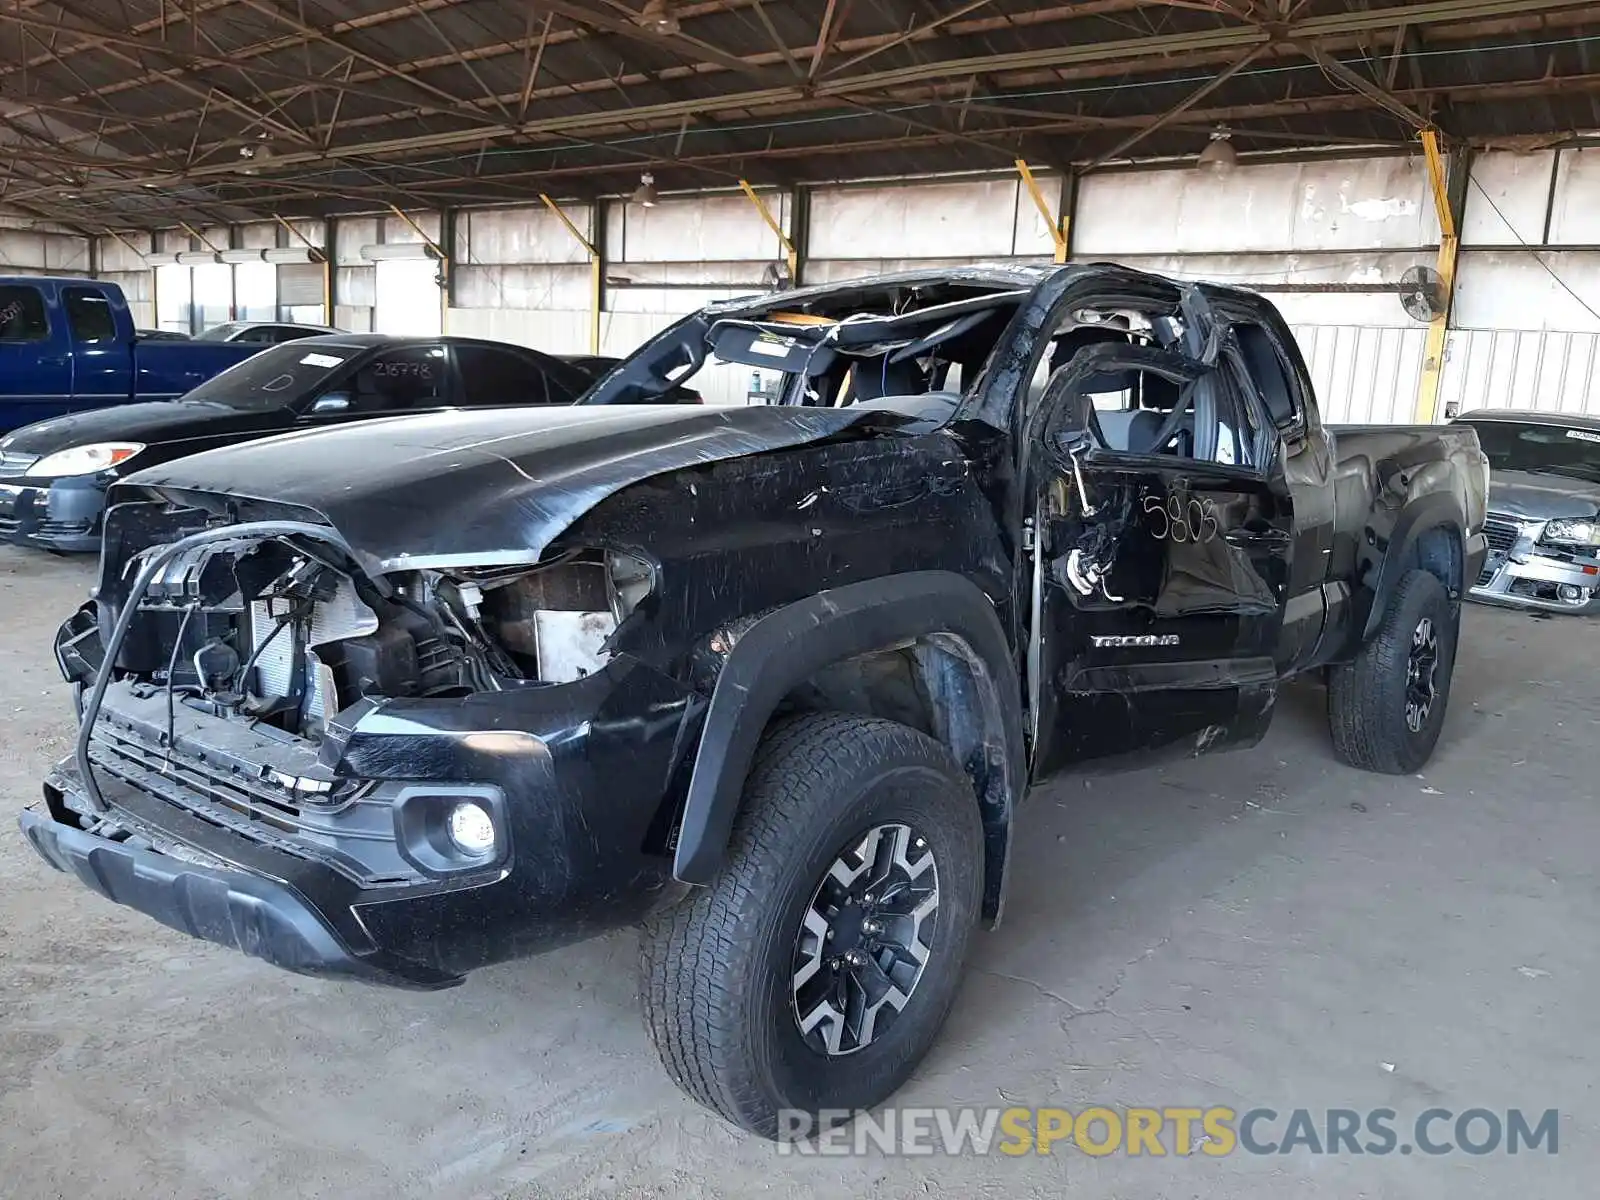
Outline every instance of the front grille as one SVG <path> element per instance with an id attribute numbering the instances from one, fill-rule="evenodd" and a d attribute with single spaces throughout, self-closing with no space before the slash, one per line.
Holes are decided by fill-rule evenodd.
<path id="1" fill-rule="evenodd" d="M 0 516 L 0 535 L 8 536 L 16 534 L 21 529 L 21 521 L 16 519 Z"/>
<path id="2" fill-rule="evenodd" d="M 173 800 L 167 793 L 173 785 L 195 794 L 229 811 L 287 830 L 294 828 L 301 811 L 299 798 L 291 790 L 175 748 L 171 754 L 148 744 L 127 729 L 116 727 L 109 718 L 98 721 L 91 744 L 91 761 L 143 789 Z M 184 807 L 193 807 L 189 802 L 177 801 Z"/>
<path id="3" fill-rule="evenodd" d="M 1520 527 L 1512 522 L 1491 518 L 1484 523 L 1484 532 L 1491 552 L 1506 553 L 1513 547 L 1521 535 Z"/>
<path id="4" fill-rule="evenodd" d="M 388 801 L 368 797 L 372 786 L 359 784 L 333 795 L 332 807 L 347 815 L 368 805 L 376 807 L 370 819 L 339 820 L 339 814 L 324 807 L 324 800 L 312 805 L 289 789 L 178 747 L 168 754 L 122 724 L 103 718 L 96 726 L 89 753 L 93 768 L 193 815 L 251 841 L 300 858 L 324 862 L 364 886 L 412 879 L 415 873 L 397 859 Z M 371 845 L 371 852 L 349 853 L 356 841 Z"/>
<path id="5" fill-rule="evenodd" d="M 0 476 L 18 476 L 22 475 L 37 462 L 39 456 L 15 451 L 0 451 Z"/>

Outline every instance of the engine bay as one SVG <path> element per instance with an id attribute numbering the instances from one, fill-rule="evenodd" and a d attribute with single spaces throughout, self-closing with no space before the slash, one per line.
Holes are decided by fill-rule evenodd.
<path id="1" fill-rule="evenodd" d="M 602 668 L 609 659 L 609 641 L 619 623 L 650 589 L 653 568 L 641 558 L 602 550 L 570 550 L 533 566 L 402 572 L 376 583 L 334 552 L 300 537 L 210 540 L 170 556 L 127 601 L 138 609 L 116 651 L 117 672 L 147 693 L 165 691 L 175 702 L 272 727 L 316 742 L 335 713 L 365 698 L 440 697 L 571 682 Z M 138 572 L 166 547 L 155 545 L 129 558 L 124 576 Z"/>

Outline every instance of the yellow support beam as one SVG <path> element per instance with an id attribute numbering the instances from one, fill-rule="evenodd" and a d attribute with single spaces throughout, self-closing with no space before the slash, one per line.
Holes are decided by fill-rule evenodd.
<path id="1" fill-rule="evenodd" d="M 547 194 L 540 193 L 539 199 L 561 222 L 572 236 L 588 254 L 591 274 L 590 337 L 590 354 L 600 354 L 601 336 L 601 310 L 603 281 L 601 257 L 597 247 L 575 224 L 555 200 Z"/>
<path id="2" fill-rule="evenodd" d="M 784 251 L 790 286 L 798 286 L 798 254 L 795 245 L 772 215 L 768 206 L 747 180 L 741 178 L 738 183 L 745 194 L 756 208 L 761 217 L 778 239 Z"/>
<path id="3" fill-rule="evenodd" d="M 1015 162 L 1016 169 L 1046 224 L 1054 243 L 1053 261 L 1059 264 L 1067 262 L 1070 242 L 1070 231 L 1065 214 L 1058 217 L 1049 204 L 1029 166 L 1024 159 L 1018 158 Z"/>
<path id="4" fill-rule="evenodd" d="M 1436 268 L 1442 282 L 1443 300 L 1440 313 L 1429 324 L 1415 410 L 1415 421 L 1430 425 L 1438 419 L 1438 400 L 1449 326 L 1459 245 L 1459 236 L 1449 195 L 1448 176 L 1436 129 L 1424 129 L 1421 134 L 1430 187 L 1441 231 L 1441 236 Z"/>

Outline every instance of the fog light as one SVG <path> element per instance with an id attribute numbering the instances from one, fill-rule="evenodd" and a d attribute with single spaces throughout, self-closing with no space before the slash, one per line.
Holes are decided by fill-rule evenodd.
<path id="1" fill-rule="evenodd" d="M 455 805 L 450 812 L 448 820 L 448 832 L 453 843 L 464 853 L 475 856 L 484 855 L 494 848 L 496 837 L 496 832 L 490 813 L 480 804 L 470 801 L 464 801 Z"/>

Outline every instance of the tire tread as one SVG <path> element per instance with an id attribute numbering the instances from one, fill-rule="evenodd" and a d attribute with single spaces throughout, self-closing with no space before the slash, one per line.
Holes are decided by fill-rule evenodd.
<path id="1" fill-rule="evenodd" d="M 740 997 L 726 964 L 744 960 L 749 945 L 766 935 L 746 914 L 765 890 L 777 887 L 785 854 L 823 814 L 827 780 L 846 776 L 882 756 L 886 744 L 901 743 L 922 758 L 928 756 L 958 779 L 965 779 L 943 745 L 907 726 L 877 717 L 825 711 L 782 719 L 770 728 L 758 749 L 720 878 L 649 921 L 641 941 L 641 998 L 648 1032 L 670 1077 L 692 1098 L 735 1124 L 774 1137 L 778 1115 L 744 1066 L 751 1059 L 752 1031 L 742 1027 Z"/>
<path id="2" fill-rule="evenodd" d="M 1396 700 L 1403 711 L 1403 691 L 1412 631 L 1424 605 L 1433 601 L 1426 594 L 1436 592 L 1451 615 L 1440 630 L 1442 663 L 1438 698 L 1440 723 L 1449 694 L 1449 674 L 1454 668 L 1457 611 L 1440 581 L 1430 573 L 1415 568 L 1402 579 L 1392 595 L 1375 636 L 1363 646 L 1352 662 L 1333 666 L 1328 683 L 1328 716 L 1334 749 L 1340 760 L 1359 769 L 1390 774 L 1406 774 L 1422 764 L 1406 762 L 1405 733 L 1395 721 Z"/>

